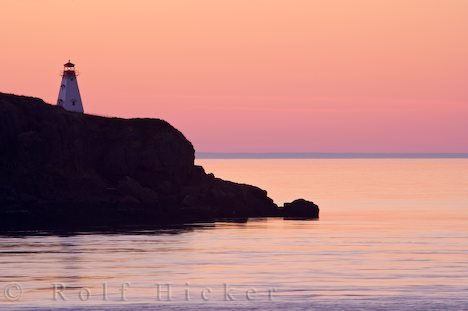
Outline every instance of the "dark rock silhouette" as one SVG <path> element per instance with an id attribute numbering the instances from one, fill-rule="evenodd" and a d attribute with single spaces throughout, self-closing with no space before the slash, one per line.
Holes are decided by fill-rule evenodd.
<path id="1" fill-rule="evenodd" d="M 284 216 L 290 218 L 319 218 L 319 207 L 315 204 L 313 202 L 307 201 L 303 199 L 297 199 L 292 202 L 284 204 Z"/>
<path id="2" fill-rule="evenodd" d="M 194 165 L 194 149 L 191 143 L 177 130 L 165 121 L 157 119 L 131 119 L 109 118 L 69 112 L 59 107 L 46 104 L 41 99 L 0 93 L 0 225 L 8 226 L 53 224 L 63 226 L 82 225 L 151 224 L 232 218 L 280 216 L 284 213 L 267 195 L 266 191 L 253 186 L 225 181 L 206 173 L 202 167 Z M 297 209 L 289 209 L 288 213 L 294 213 Z"/>

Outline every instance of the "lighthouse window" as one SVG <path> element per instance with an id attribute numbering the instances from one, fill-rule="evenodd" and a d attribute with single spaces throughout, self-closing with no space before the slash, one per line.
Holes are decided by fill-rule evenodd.
<path id="1" fill-rule="evenodd" d="M 72 100 L 72 105 L 74 106 L 76 101 L 74 100 Z"/>

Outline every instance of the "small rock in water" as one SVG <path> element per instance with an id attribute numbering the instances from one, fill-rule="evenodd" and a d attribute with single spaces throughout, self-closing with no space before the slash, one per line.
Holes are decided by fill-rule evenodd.
<path id="1" fill-rule="evenodd" d="M 297 199 L 292 202 L 284 204 L 284 217 L 301 218 L 319 218 L 319 207 L 312 202 L 304 199 Z"/>

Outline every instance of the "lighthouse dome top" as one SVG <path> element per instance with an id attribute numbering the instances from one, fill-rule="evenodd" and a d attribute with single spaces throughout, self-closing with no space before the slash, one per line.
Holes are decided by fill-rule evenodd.
<path id="1" fill-rule="evenodd" d="M 64 67 L 74 67 L 75 65 L 74 64 L 70 62 L 70 59 L 65 65 L 64 63 Z"/>

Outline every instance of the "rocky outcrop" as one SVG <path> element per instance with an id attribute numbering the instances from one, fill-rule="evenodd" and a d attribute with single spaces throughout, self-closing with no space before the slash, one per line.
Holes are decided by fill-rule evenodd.
<path id="1" fill-rule="evenodd" d="M 202 167 L 194 166 L 194 148 L 184 135 L 161 119 L 131 119 L 107 118 L 70 112 L 45 103 L 40 99 L 0 93 L 0 225 L 37 224 L 129 224 L 181 222 L 222 218 L 234 218 L 281 215 L 282 211 L 267 195 L 266 191 L 253 186 L 228 182 L 205 173 Z"/>
<path id="2" fill-rule="evenodd" d="M 283 215 L 288 218 L 308 218 L 310 219 L 319 218 L 319 207 L 312 202 L 302 199 L 297 199 L 292 202 L 284 204 Z"/>

